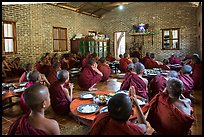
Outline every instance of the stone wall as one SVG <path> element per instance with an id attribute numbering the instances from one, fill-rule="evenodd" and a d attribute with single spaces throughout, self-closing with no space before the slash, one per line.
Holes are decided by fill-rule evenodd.
<path id="1" fill-rule="evenodd" d="M 102 24 L 105 33 L 108 34 L 113 40 L 113 33 L 117 31 L 124 31 L 129 32 L 132 24 L 147 23 L 149 24 L 149 31 L 154 31 L 160 33 L 158 35 L 154 35 L 153 40 L 153 46 L 151 40 L 151 36 L 144 36 L 144 42 L 143 51 L 142 55 L 144 56 L 147 51 L 156 53 L 156 58 L 161 61 L 164 58 L 168 58 L 172 52 L 179 56 L 187 54 L 191 54 L 197 51 L 197 36 L 196 9 L 198 8 L 190 6 L 186 1 L 185 3 L 179 2 L 165 2 L 161 3 L 155 2 L 144 2 L 134 3 L 134 2 L 129 5 L 125 5 L 123 12 L 116 8 L 111 12 L 107 14 L 102 18 L 103 22 Z M 170 28 L 180 28 L 180 44 L 181 50 L 162 50 L 162 29 L 167 29 Z M 126 37 L 127 46 L 130 46 L 133 41 L 133 37 L 127 34 Z"/>
<path id="2" fill-rule="evenodd" d="M 197 46 L 198 50 L 198 53 L 200 57 L 201 61 L 202 59 L 202 5 L 200 2 L 200 4 L 197 11 L 197 19 L 198 33 L 198 48 Z M 200 27 L 199 25 L 200 23 Z"/>

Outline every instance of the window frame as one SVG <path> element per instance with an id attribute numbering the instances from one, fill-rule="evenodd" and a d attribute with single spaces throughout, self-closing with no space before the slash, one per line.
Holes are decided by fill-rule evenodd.
<path id="1" fill-rule="evenodd" d="M 161 29 L 162 31 L 162 50 L 180 50 L 181 49 L 180 46 L 180 28 L 171 28 L 167 29 Z M 178 38 L 173 38 L 172 33 L 173 30 L 177 30 L 178 32 Z M 170 48 L 165 48 L 164 44 L 164 40 L 166 40 L 164 39 L 169 40 L 169 42 Z M 178 40 L 178 46 L 175 48 L 173 48 L 173 40 Z M 164 31 L 169 31 L 169 38 L 165 38 L 164 37 Z"/>
<path id="2" fill-rule="evenodd" d="M 2 20 L 2 54 L 16 54 L 17 52 L 17 41 L 16 26 L 16 21 L 12 21 Z M 5 37 L 4 34 L 4 24 L 11 24 L 12 26 L 12 30 L 13 34 L 12 37 Z M 13 39 L 13 51 L 11 52 L 5 52 L 5 39 Z"/>
<path id="3" fill-rule="evenodd" d="M 57 27 L 55 27 L 53 26 L 53 51 L 56 52 L 61 52 L 68 51 L 67 40 L 67 28 Z M 59 50 L 56 50 L 55 48 L 55 44 L 54 46 L 55 42 L 54 41 L 57 41 L 55 40 L 59 41 L 59 46 Z M 54 36 L 54 30 L 57 29 L 59 36 L 60 37 L 56 39 Z M 62 45 L 60 45 L 62 43 L 60 41 L 65 41 L 66 43 L 66 45 L 65 50 L 62 50 Z M 65 30 L 65 34 L 66 38 L 64 40 L 61 35 L 61 30 Z"/>

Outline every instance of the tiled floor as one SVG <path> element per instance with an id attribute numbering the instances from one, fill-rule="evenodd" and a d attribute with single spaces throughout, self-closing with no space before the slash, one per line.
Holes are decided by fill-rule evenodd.
<path id="1" fill-rule="evenodd" d="M 51 118 L 57 120 L 60 126 L 62 136 L 63 135 L 86 135 L 89 129 L 87 126 L 80 124 L 73 118 L 71 114 L 67 116 L 61 116 L 57 115 L 53 112 L 51 108 L 49 108 L 45 113 L 45 114 L 47 118 Z M 193 123 L 192 130 L 192 135 L 202 135 L 202 96 L 201 91 L 196 91 L 195 90 L 194 95 L 198 100 L 198 104 L 195 104 L 194 107 L 194 115 L 196 119 L 197 120 Z M 17 118 L 17 117 L 21 116 L 22 111 L 21 110 L 18 105 L 17 105 L 3 111 L 2 116 L 2 135 L 6 135 L 8 131 L 9 127 Z M 123 79 L 118 79 L 114 78 L 117 77 L 113 74 L 109 79 L 107 82 L 102 82 L 97 84 L 96 87 L 97 88 L 100 90 L 113 90 L 117 91 L 120 87 L 121 83 Z M 81 91 L 77 83 L 77 79 L 76 77 L 71 79 L 75 86 L 73 95 L 74 97 L 78 97 L 80 93 L 85 92 L 87 91 Z M 151 134 L 153 131 L 153 130 L 149 124 L 148 126 L 148 130 L 147 134 Z M 16 98 L 12 100 L 18 100 L 18 98 Z"/>

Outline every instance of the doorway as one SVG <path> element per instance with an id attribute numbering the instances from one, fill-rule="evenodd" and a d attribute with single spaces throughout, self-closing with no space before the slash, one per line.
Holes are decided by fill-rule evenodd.
<path id="1" fill-rule="evenodd" d="M 125 38 L 125 32 L 115 32 L 114 35 L 114 52 L 115 58 L 119 58 L 119 55 L 122 54 L 122 56 L 125 52 L 126 47 L 124 46 L 126 45 Z"/>

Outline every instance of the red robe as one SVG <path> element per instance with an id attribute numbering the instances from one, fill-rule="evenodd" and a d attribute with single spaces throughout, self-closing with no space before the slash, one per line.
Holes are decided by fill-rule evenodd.
<path id="1" fill-rule="evenodd" d="M 8 134 L 9 135 L 49 135 L 46 132 L 40 129 L 37 129 L 33 127 L 32 126 L 29 121 L 28 119 L 28 115 L 22 115 L 24 116 L 20 117 L 13 123 L 12 124 L 9 129 Z"/>
<path id="2" fill-rule="evenodd" d="M 111 68 L 109 67 L 110 66 L 102 63 L 98 63 L 98 67 L 99 71 L 101 71 L 103 74 L 102 80 L 100 81 L 107 81 L 111 73 Z"/>
<path id="3" fill-rule="evenodd" d="M 70 111 L 70 104 L 71 102 L 67 99 L 65 94 L 63 90 L 60 85 L 59 81 L 55 81 L 52 85 L 51 83 L 50 89 L 49 87 L 50 97 L 51 105 L 53 110 L 56 114 L 65 115 L 67 115 Z"/>
<path id="4" fill-rule="evenodd" d="M 93 123 L 89 132 L 89 135 L 144 135 L 144 133 L 143 129 L 136 125 L 128 121 L 126 122 L 120 122 L 115 120 L 111 118 L 108 112 L 104 112 L 99 114 L 98 114 L 96 118 L 95 118 Z"/>
<path id="5" fill-rule="evenodd" d="M 106 61 L 112 62 L 116 60 L 116 59 L 111 56 L 106 56 Z"/>
<path id="6" fill-rule="evenodd" d="M 160 135 L 186 135 L 190 133 L 190 129 L 195 119 L 192 114 L 191 116 L 190 116 L 179 110 L 179 109 L 169 102 L 169 98 L 170 100 L 168 93 L 164 92 L 157 94 L 150 102 L 150 108 L 149 113 L 147 117 L 147 120 L 150 124 L 153 129 Z"/>
<path id="7" fill-rule="evenodd" d="M 179 57 L 171 56 L 169 59 L 169 63 L 173 65 L 174 64 L 180 64 L 181 63 L 181 59 Z"/>
<path id="8" fill-rule="evenodd" d="M 102 77 L 102 76 L 97 73 L 92 69 L 91 65 L 87 64 L 85 68 L 82 70 L 78 79 L 78 83 L 80 87 L 84 89 L 88 89 L 92 86 L 100 81 L 101 81 Z"/>
<path id="9" fill-rule="evenodd" d="M 57 81 L 57 77 L 56 74 L 57 76 L 57 71 L 52 71 L 48 76 L 47 80 L 48 80 L 50 84 L 55 83 L 53 82 Z"/>
<path id="10" fill-rule="evenodd" d="M 69 62 L 65 62 L 62 60 L 59 62 L 61 63 L 61 67 L 62 69 L 69 70 L 68 66 L 70 65 L 66 65 L 70 63 Z"/>
<path id="11" fill-rule="evenodd" d="M 21 76 L 19 79 L 19 83 L 26 82 L 27 82 L 27 76 L 28 72 L 26 70 Z"/>
<path id="12" fill-rule="evenodd" d="M 136 90 L 136 94 L 145 98 L 148 99 L 148 97 L 146 87 L 147 86 L 145 82 L 136 74 L 132 73 L 126 73 L 124 80 L 121 85 L 120 90 L 129 90 L 130 86 L 134 86 Z"/>
<path id="13" fill-rule="evenodd" d="M 141 63 L 143 63 L 143 65 L 144 65 L 146 61 L 150 59 L 150 57 L 146 56 L 142 58 Z"/>
<path id="14" fill-rule="evenodd" d="M 150 94 L 151 100 L 157 93 L 162 92 L 163 92 L 163 91 L 166 87 L 166 80 L 164 76 L 162 75 L 158 75 L 156 76 L 151 80 L 149 84 Z"/>
<path id="15" fill-rule="evenodd" d="M 85 57 L 81 60 L 81 67 L 84 68 L 85 68 L 86 64 L 87 66 L 88 59 L 89 58 Z"/>
<path id="16" fill-rule="evenodd" d="M 178 78 L 183 82 L 183 86 L 184 85 L 182 94 L 186 97 L 189 97 L 192 91 L 194 86 L 194 82 L 192 78 L 191 78 L 189 74 L 184 74 L 182 75 L 178 75 Z"/>
<path id="17" fill-rule="evenodd" d="M 147 59 L 144 65 L 146 69 L 158 68 L 159 67 L 157 62 L 151 59 Z"/>
<path id="18" fill-rule="evenodd" d="M 158 65 L 158 68 L 161 68 L 163 70 L 170 70 L 170 68 L 166 65 Z"/>
<path id="19" fill-rule="evenodd" d="M 131 61 L 126 58 L 121 58 L 120 60 L 119 69 L 122 73 L 126 73 L 128 71 L 127 68 L 129 63 L 131 63 Z"/>
<path id="20" fill-rule="evenodd" d="M 202 63 L 198 63 L 200 64 L 193 64 L 192 69 L 192 78 L 194 82 L 194 89 L 196 89 L 201 90 L 202 88 Z"/>

